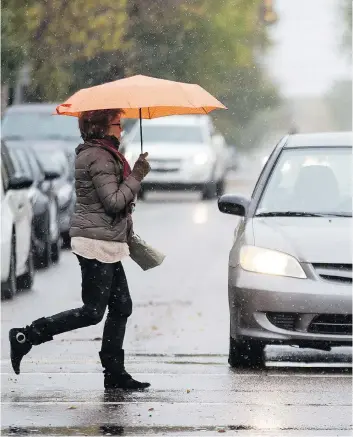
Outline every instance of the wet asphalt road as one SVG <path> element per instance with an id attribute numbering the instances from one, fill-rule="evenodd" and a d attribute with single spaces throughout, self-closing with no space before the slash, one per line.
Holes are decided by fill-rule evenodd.
<path id="1" fill-rule="evenodd" d="M 328 353 L 277 347 L 267 348 L 267 369 L 260 371 L 231 371 L 227 364 L 229 317 L 227 307 L 227 264 L 236 218 L 219 213 L 215 201 L 202 202 L 193 194 L 154 194 L 138 205 L 135 215 L 135 229 L 141 236 L 167 254 L 163 266 L 145 273 L 129 259 L 125 263 L 135 309 L 129 321 L 125 343 L 127 370 L 137 377 L 151 382 L 151 388 L 144 393 L 105 395 L 102 389 L 103 380 L 98 355 L 103 324 L 64 334 L 53 341 L 34 348 L 22 363 L 20 377 L 13 374 L 10 367 L 7 334 L 9 328 L 30 323 L 33 319 L 80 305 L 80 280 L 78 264 L 71 252 L 64 252 L 59 265 L 37 273 L 34 290 L 17 295 L 14 300 L 2 303 L 2 435 L 43 435 L 47 436 L 80 435 L 198 435 L 285 436 L 351 436 L 351 348 L 339 348 Z M 228 190 L 249 192 L 252 183 L 238 178 Z"/>

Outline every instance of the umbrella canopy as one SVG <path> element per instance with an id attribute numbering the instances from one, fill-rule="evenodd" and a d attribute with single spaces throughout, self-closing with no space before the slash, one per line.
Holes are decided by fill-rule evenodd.
<path id="1" fill-rule="evenodd" d="M 73 95 L 65 102 L 56 107 L 57 115 L 78 116 L 85 111 L 120 108 L 124 110 L 123 118 L 140 118 L 141 152 L 143 143 L 142 138 L 142 119 L 149 119 L 172 115 L 197 114 L 206 114 L 216 109 L 227 109 L 222 103 L 197 84 L 191 84 L 173 81 L 140 75 L 134 76 L 80 90 Z"/>
<path id="2" fill-rule="evenodd" d="M 79 116 L 84 111 L 121 108 L 125 111 L 124 118 L 137 118 L 141 117 L 147 119 L 171 115 L 194 114 L 206 114 L 216 109 L 228 109 L 209 93 L 197 84 L 189 84 L 140 75 L 138 75 L 79 90 L 62 104 L 57 106 L 56 111 L 58 115 Z"/>

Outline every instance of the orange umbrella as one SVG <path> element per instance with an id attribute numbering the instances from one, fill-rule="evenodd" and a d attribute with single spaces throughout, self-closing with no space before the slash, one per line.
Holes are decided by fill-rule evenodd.
<path id="1" fill-rule="evenodd" d="M 142 118 L 148 119 L 171 115 L 194 114 L 206 114 L 216 109 L 227 109 L 222 103 L 197 84 L 191 84 L 167 80 L 140 75 L 130 77 L 80 90 L 73 95 L 65 102 L 57 106 L 56 111 L 57 115 L 79 116 L 81 112 L 93 110 L 122 108 L 125 113 L 124 118 L 140 118 L 141 150 L 142 152 Z"/>

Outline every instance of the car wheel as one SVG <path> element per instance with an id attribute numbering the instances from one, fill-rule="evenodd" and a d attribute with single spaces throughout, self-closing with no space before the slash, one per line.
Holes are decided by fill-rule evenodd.
<path id="1" fill-rule="evenodd" d="M 228 361 L 229 365 L 233 368 L 263 368 L 265 365 L 265 359 L 264 352 L 265 344 L 252 340 L 236 340 L 230 337 L 229 352 L 229 357 Z"/>
<path id="2" fill-rule="evenodd" d="M 42 268 L 48 268 L 51 264 L 51 244 L 50 240 L 49 229 L 48 232 L 46 236 L 46 240 L 44 244 L 45 244 L 44 250 L 42 254 L 39 259 L 39 267 Z"/>
<path id="3" fill-rule="evenodd" d="M 69 234 L 69 231 L 65 232 L 64 231 L 61 235 L 62 241 L 62 248 L 67 249 L 69 249 L 71 246 L 71 238 Z"/>
<path id="4" fill-rule="evenodd" d="M 145 200 L 146 196 L 146 190 L 142 187 L 141 186 L 139 193 L 138 191 L 137 198 L 139 200 L 143 200 L 141 201 Z"/>
<path id="5" fill-rule="evenodd" d="M 6 300 L 14 298 L 13 297 L 17 292 L 16 269 L 15 244 L 15 241 L 13 241 L 11 249 L 10 260 L 10 264 L 9 275 L 8 280 L 1 284 L 1 298 Z"/>
<path id="6" fill-rule="evenodd" d="M 17 278 L 17 285 L 18 289 L 31 289 L 33 285 L 35 273 L 34 262 L 33 246 L 31 245 L 27 261 L 26 263 L 27 269 L 26 273 Z"/>
<path id="7" fill-rule="evenodd" d="M 210 200 L 216 197 L 216 185 L 214 182 L 210 182 L 206 184 L 205 184 L 202 191 L 201 196 L 202 200 Z"/>
<path id="8" fill-rule="evenodd" d="M 60 236 L 59 239 L 55 242 L 51 244 L 51 261 L 54 263 L 58 263 L 60 259 L 62 243 L 62 239 Z"/>
<path id="9" fill-rule="evenodd" d="M 216 189 L 216 193 L 217 197 L 221 197 L 224 193 L 225 189 L 225 183 L 224 179 L 221 179 L 221 180 L 217 182 Z"/>

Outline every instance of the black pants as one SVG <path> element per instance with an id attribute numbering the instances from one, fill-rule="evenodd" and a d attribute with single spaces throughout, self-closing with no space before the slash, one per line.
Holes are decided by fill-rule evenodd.
<path id="1" fill-rule="evenodd" d="M 98 324 L 103 318 L 106 309 L 108 306 L 108 313 L 104 328 L 102 344 L 102 352 L 113 355 L 122 348 L 127 320 L 132 312 L 132 304 L 127 281 L 123 267 L 121 262 L 109 264 L 100 262 L 93 259 L 88 259 L 78 256 L 79 261 L 82 273 L 82 297 L 83 305 L 82 307 L 65 311 L 44 319 L 46 328 L 49 335 L 55 335 L 88 326 Z"/>

